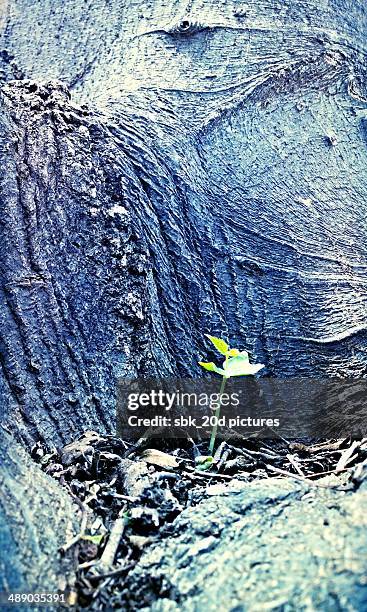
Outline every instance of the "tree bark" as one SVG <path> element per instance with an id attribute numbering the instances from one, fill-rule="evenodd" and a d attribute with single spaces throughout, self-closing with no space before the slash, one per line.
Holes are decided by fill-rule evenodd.
<path id="1" fill-rule="evenodd" d="M 198 358 L 214 358 L 204 340 L 204 332 L 223 336 L 266 365 L 265 374 L 279 376 L 365 376 L 367 363 L 366 116 L 366 12 L 364 0 L 179 1 L 62 0 L 3 0 L 0 5 L 0 80 L 4 83 L 0 101 L 0 414 L 2 426 L 28 448 L 38 439 L 58 445 L 86 429 L 114 430 L 116 377 L 157 374 L 199 376 Z M 15 460 L 9 440 L 0 449 L 6 496 L 0 503 L 1 565 L 8 563 L 17 588 L 37 589 L 36 573 L 42 565 L 41 588 L 56 588 L 51 561 L 66 532 L 62 517 L 72 517 L 70 502 L 21 452 Z M 26 471 L 30 470 L 35 487 L 30 498 Z M 37 554 L 27 557 L 19 543 Z M 24 497 L 15 514 L 13 502 Z M 35 508 L 33 515 L 26 507 L 28 499 Z M 48 509 L 59 508 L 52 518 Z"/>
<path id="2" fill-rule="evenodd" d="M 145 292 L 147 264 L 145 249 L 131 225 L 129 199 L 135 197 L 136 183 L 129 160 L 120 153 L 95 114 L 73 107 L 64 86 L 39 86 L 34 82 L 16 82 L 4 88 L 2 100 L 1 163 L 4 170 L 1 179 L 2 220 L 1 229 L 1 405 L 3 426 L 14 433 L 28 446 L 36 439 L 57 443 L 74 436 L 83 429 L 113 429 L 114 382 L 117 375 L 135 375 L 145 352 Z"/>
<path id="3" fill-rule="evenodd" d="M 117 376 L 163 373 L 198 376 L 197 359 L 211 354 L 202 337 L 205 331 L 224 336 L 266 365 L 265 375 L 360 376 L 366 374 L 366 109 L 364 85 L 366 45 L 363 36 L 366 18 L 364 3 L 338 0 L 322 4 L 313 1 L 241 3 L 192 2 L 189 8 L 180 3 L 157 2 L 141 4 L 100 1 L 88 6 L 78 0 L 66 4 L 50 1 L 8 0 L 3 18 L 2 79 L 62 79 L 71 90 L 74 102 L 69 102 L 66 86 L 19 81 L 4 87 L 2 127 L 2 226 L 1 269 L 2 370 L 1 393 L 7 427 L 29 445 L 35 437 L 58 443 L 85 428 L 113 429 L 114 383 Z"/>
<path id="4" fill-rule="evenodd" d="M 260 610 L 305 609 L 326 610 L 365 609 L 366 593 L 363 577 L 365 573 L 366 528 L 362 509 L 367 500 L 367 488 L 363 487 L 355 492 L 339 491 L 305 484 L 286 479 L 269 478 L 246 484 L 233 484 L 223 488 L 221 493 L 185 509 L 172 525 L 170 536 L 148 548 L 120 588 L 131 608 L 157 610 L 167 609 L 173 612 L 196 610 Z"/>
<path id="5" fill-rule="evenodd" d="M 0 589 L 2 597 L 7 593 L 51 593 L 64 592 L 72 588 L 75 581 L 75 564 L 72 556 L 68 554 L 62 557 L 58 549 L 71 540 L 80 530 L 75 508 L 71 499 L 54 480 L 44 474 L 21 447 L 8 436 L 0 432 L 0 458 L 1 464 L 0 481 Z M 10 603 L 5 609 L 10 610 L 14 604 Z M 7 603 L 2 599 L 2 605 Z"/>

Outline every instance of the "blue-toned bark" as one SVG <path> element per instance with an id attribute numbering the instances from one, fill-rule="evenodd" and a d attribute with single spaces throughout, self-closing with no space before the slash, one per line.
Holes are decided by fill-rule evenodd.
<path id="1" fill-rule="evenodd" d="M 199 376 L 198 358 L 209 355 L 203 339 L 205 331 L 219 335 L 251 353 L 252 359 L 266 364 L 264 375 L 364 376 L 367 362 L 366 141 L 365 41 L 366 11 L 363 1 L 223 2 L 193 1 L 189 9 L 181 2 L 71 2 L 9 0 L 2 15 L 2 80 L 19 79 L 4 88 L 2 121 L 1 263 L 2 403 L 9 429 L 17 430 L 28 444 L 32 438 L 67 439 L 82 428 L 113 429 L 114 383 L 117 376 L 164 372 Z M 38 85 L 49 78 L 62 80 L 65 85 Z"/>

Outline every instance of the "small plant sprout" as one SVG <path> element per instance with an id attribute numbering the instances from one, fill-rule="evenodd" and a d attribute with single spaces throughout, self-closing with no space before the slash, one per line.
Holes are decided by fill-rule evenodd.
<path id="1" fill-rule="evenodd" d="M 215 423 L 212 429 L 209 447 L 209 454 L 213 454 L 221 408 L 221 399 L 224 392 L 226 382 L 229 377 L 254 375 L 265 366 L 262 364 L 250 364 L 247 351 L 240 351 L 236 348 L 230 348 L 228 344 L 222 339 L 217 337 L 206 334 L 219 353 L 225 357 L 222 367 L 218 367 L 214 362 L 199 362 L 200 366 L 207 370 L 222 375 L 222 380 L 219 395 L 219 400 L 218 407 L 215 414 Z"/>

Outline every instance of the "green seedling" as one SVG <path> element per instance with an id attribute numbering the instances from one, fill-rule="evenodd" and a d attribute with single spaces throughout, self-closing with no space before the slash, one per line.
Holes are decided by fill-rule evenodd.
<path id="1" fill-rule="evenodd" d="M 82 540 L 91 542 L 92 543 L 97 545 L 98 546 L 101 542 L 104 536 L 104 534 L 98 534 L 96 535 L 83 535 L 81 538 Z"/>
<path id="2" fill-rule="evenodd" d="M 265 366 L 262 364 L 250 364 L 247 351 L 240 351 L 236 348 L 231 348 L 223 339 L 206 334 L 219 353 L 225 357 L 222 367 L 218 367 L 214 362 L 199 362 L 200 366 L 207 370 L 222 375 L 222 380 L 219 395 L 218 407 L 215 414 L 215 423 L 212 428 L 211 436 L 209 446 L 209 454 L 213 454 L 221 408 L 221 400 L 225 387 L 227 379 L 236 376 L 243 376 L 254 375 Z"/>
<path id="3" fill-rule="evenodd" d="M 199 456 L 195 458 L 196 469 L 200 471 L 204 471 L 210 469 L 210 467 L 212 467 L 213 462 L 213 458 L 210 454 L 210 456 Z"/>

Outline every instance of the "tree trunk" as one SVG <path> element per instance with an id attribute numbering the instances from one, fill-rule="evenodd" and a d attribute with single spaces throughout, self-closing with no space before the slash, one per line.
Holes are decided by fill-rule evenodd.
<path id="1" fill-rule="evenodd" d="M 79 522 L 76 517 L 76 510 L 70 498 L 53 479 L 45 475 L 21 447 L 8 436 L 0 432 L 0 459 L 1 465 L 0 482 L 0 588 L 2 605 L 6 604 L 3 598 L 7 593 L 55 593 L 72 589 L 75 578 L 75 566 L 73 555 L 68 554 L 62 557 L 59 553 L 59 549 L 72 539 L 80 531 Z M 15 604 L 10 603 L 5 609 L 10 610 Z"/>
<path id="2" fill-rule="evenodd" d="M 26 445 L 37 437 L 55 443 L 74 436 L 84 428 L 113 429 L 114 385 L 116 375 L 135 374 L 145 351 L 144 323 L 147 259 L 144 248 L 131 225 L 129 200 L 134 196 L 136 185 L 129 160 L 119 152 L 112 138 L 108 138 L 95 115 L 73 108 L 63 87 L 38 86 L 34 83 L 19 82 L 3 89 L 1 164 L 4 170 L 1 180 L 2 215 L 1 234 L 1 275 L 2 367 L 1 390 L 4 427 L 17 433 Z"/>
<path id="3" fill-rule="evenodd" d="M 209 351 L 202 338 L 205 332 L 223 335 L 266 365 L 265 375 L 356 376 L 366 374 L 366 146 L 364 2 L 347 0 L 245 3 L 193 1 L 189 10 L 182 3 L 127 3 L 100 1 L 90 6 L 76 0 L 71 2 L 8 0 L 3 17 L 2 70 L 3 79 L 62 79 L 72 91 L 73 104 L 65 86 L 18 80 L 3 89 L 1 128 L 2 184 L 1 265 L 2 377 L 0 386 L 6 426 L 27 444 L 39 437 L 57 443 L 84 429 L 112 430 L 115 377 L 162 372 L 198 376 L 197 360 Z"/>
<path id="4" fill-rule="evenodd" d="M 199 375 L 198 358 L 211 356 L 203 337 L 205 332 L 223 336 L 267 365 L 264 374 L 279 376 L 362 376 L 367 367 L 366 96 L 363 85 L 366 74 L 366 12 L 364 0 L 176 1 L 67 0 L 3 0 L 0 4 L 0 80 L 6 83 L 1 91 L 0 138 L 0 414 L 2 426 L 28 448 L 38 439 L 58 445 L 86 429 L 113 431 L 116 377 L 162 374 Z M 2 587 L 37 590 L 36 572 L 43 568 L 41 589 L 56 589 L 57 546 L 64 542 L 72 514 L 70 502 L 21 452 L 17 456 L 7 437 L 0 455 L 6 496 L 0 501 L 1 567 L 8 563 L 15 582 Z M 29 469 L 33 480 L 32 515 L 22 501 L 14 514 L 14 500 L 29 500 Z M 42 510 L 58 508 L 53 516 Z"/>

